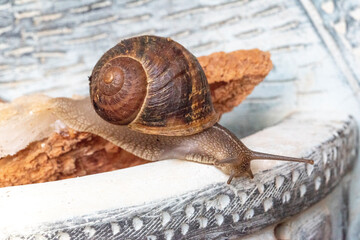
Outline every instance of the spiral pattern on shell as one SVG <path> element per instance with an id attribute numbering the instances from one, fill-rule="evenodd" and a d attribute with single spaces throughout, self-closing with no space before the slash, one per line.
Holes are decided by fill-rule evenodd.
<path id="1" fill-rule="evenodd" d="M 153 36 L 141 36 L 128 39 L 122 41 L 105 53 L 94 67 L 90 80 L 90 96 L 96 112 L 106 121 L 116 124 L 125 125 L 134 130 L 150 134 L 177 136 L 194 134 L 200 132 L 216 123 L 218 119 L 212 104 L 209 88 L 205 75 L 200 65 L 195 57 L 181 45 L 171 39 Z"/>

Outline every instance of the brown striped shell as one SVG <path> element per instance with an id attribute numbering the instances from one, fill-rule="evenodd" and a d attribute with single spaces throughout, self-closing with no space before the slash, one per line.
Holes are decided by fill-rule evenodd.
<path id="1" fill-rule="evenodd" d="M 122 41 L 105 53 L 97 63 L 90 78 L 90 96 L 96 112 L 104 119 L 114 124 L 126 125 L 133 130 L 149 134 L 176 136 L 190 135 L 200 132 L 218 122 L 218 116 L 214 110 L 206 77 L 196 58 L 180 44 L 168 38 L 152 36 L 139 36 Z"/>

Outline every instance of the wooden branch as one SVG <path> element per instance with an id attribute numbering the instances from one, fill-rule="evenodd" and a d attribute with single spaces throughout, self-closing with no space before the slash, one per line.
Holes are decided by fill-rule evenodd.
<path id="1" fill-rule="evenodd" d="M 261 51 L 257 49 L 251 50 L 240 50 L 228 53 L 220 52 L 214 53 L 208 56 L 199 57 L 198 59 L 204 70 L 210 85 L 211 93 L 214 105 L 217 112 L 222 113 L 228 112 L 243 101 L 252 91 L 256 85 L 263 81 L 273 67 L 270 57 L 270 53 Z"/>
<path id="2" fill-rule="evenodd" d="M 138 165 L 149 162 L 130 154 L 119 147 L 107 141 L 100 137 L 90 133 L 78 132 L 69 128 L 64 128 L 59 133 L 54 132 L 47 138 L 33 142 L 27 147 L 14 155 L 0 158 L 0 187 L 19 185 L 44 182 L 76 177 L 115 170 Z"/>

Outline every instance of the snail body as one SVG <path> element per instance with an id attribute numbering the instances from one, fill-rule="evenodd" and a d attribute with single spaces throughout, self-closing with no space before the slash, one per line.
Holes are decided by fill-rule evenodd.
<path id="1" fill-rule="evenodd" d="M 90 79 L 90 100 L 57 99 L 54 103 L 58 117 L 67 125 L 79 131 L 91 132 L 108 140 L 139 157 L 148 160 L 155 161 L 169 159 L 180 159 L 214 165 L 230 176 L 228 183 L 234 178 L 244 174 L 253 177 L 250 167 L 250 161 L 256 159 L 267 159 L 313 163 L 312 160 L 274 155 L 261 153 L 250 150 L 231 132 L 217 123 L 218 117 L 213 107 L 208 84 L 204 73 L 196 58 L 182 46 L 170 39 L 153 36 L 142 36 L 122 41 L 103 55 L 95 66 Z"/>

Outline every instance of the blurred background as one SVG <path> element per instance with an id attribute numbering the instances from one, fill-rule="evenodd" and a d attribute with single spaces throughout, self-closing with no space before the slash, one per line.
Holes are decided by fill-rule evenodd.
<path id="1" fill-rule="evenodd" d="M 170 37 L 182 44 L 197 56 L 207 55 L 213 52 L 258 48 L 264 51 L 270 51 L 274 67 L 270 74 L 245 101 L 231 113 L 224 115 L 221 121 L 240 136 L 244 136 L 277 122 L 297 110 L 337 109 L 359 114 L 359 108 L 355 96 L 359 91 L 360 69 L 360 2 L 356 0 L 333 1 L 329 0 L 237 0 L 192 1 L 148 0 L 118 1 L 106 0 L 61 1 L 28 0 L 0 0 L 0 98 L 10 100 L 26 94 L 43 93 L 52 96 L 88 95 L 88 78 L 94 65 L 102 54 L 122 39 L 137 35 L 150 34 Z"/>

